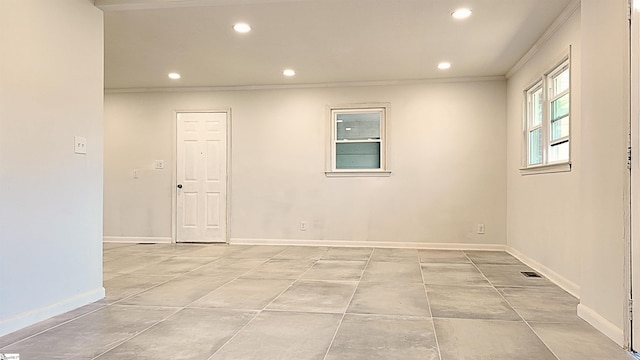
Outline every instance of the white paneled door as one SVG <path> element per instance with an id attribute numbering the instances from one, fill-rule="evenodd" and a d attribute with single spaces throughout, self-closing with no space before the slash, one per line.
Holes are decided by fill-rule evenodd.
<path id="1" fill-rule="evenodd" d="M 177 242 L 226 242 L 227 180 L 227 112 L 185 112 L 177 114 L 177 149 L 176 230 Z"/>

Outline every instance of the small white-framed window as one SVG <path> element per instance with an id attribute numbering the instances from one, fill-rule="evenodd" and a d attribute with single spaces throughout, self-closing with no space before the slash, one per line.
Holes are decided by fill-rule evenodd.
<path id="1" fill-rule="evenodd" d="M 386 157 L 386 150 L 387 146 L 386 139 L 387 105 L 379 106 L 330 107 L 331 127 L 330 158 L 330 167 L 326 173 L 330 175 L 360 175 L 381 176 L 388 175 Z"/>
<path id="2" fill-rule="evenodd" d="M 524 154 L 523 169 L 524 173 L 535 173 L 527 170 L 538 169 L 552 169 L 552 171 L 570 171 L 570 60 L 567 56 L 557 65 L 525 90 L 524 133 Z"/>

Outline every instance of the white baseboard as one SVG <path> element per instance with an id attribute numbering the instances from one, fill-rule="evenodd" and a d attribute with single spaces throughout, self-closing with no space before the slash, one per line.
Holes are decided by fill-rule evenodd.
<path id="1" fill-rule="evenodd" d="M 616 326 L 603 317 L 595 311 L 587 306 L 583 304 L 579 304 L 577 308 L 577 315 L 586 321 L 598 330 L 611 339 L 621 347 L 624 347 L 624 334 L 623 329 Z"/>
<path id="2" fill-rule="evenodd" d="M 579 299 L 580 297 L 580 286 L 562 276 L 551 269 L 515 249 L 511 247 L 507 247 L 506 251 L 522 262 L 541 274 L 554 283 L 572 295 Z"/>
<path id="3" fill-rule="evenodd" d="M 105 289 L 101 286 L 100 288 L 71 297 L 55 303 L 19 314 L 5 320 L 0 321 L 0 337 L 36 323 L 64 313 L 105 298 Z"/>
<path id="4" fill-rule="evenodd" d="M 136 237 L 114 236 L 103 236 L 103 242 L 120 243 L 172 243 L 172 237 Z"/>
<path id="5" fill-rule="evenodd" d="M 507 245 L 497 244 L 481 244 L 459 243 L 433 243 L 411 242 L 366 241 L 334 240 L 313 240 L 291 239 L 270 239 L 248 238 L 231 238 L 229 243 L 233 245 L 274 245 L 297 246 L 319 246 L 342 247 L 364 247 L 387 248 L 400 248 L 421 249 L 444 250 L 473 250 L 496 251 L 504 251 Z"/>

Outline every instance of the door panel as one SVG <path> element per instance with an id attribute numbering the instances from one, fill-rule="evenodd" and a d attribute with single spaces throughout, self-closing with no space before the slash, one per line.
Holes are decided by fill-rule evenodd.
<path id="1" fill-rule="evenodd" d="M 176 176 L 179 186 L 177 190 L 176 205 L 176 212 L 177 242 L 226 242 L 226 201 L 227 138 L 227 113 L 177 113 L 177 167 Z"/>

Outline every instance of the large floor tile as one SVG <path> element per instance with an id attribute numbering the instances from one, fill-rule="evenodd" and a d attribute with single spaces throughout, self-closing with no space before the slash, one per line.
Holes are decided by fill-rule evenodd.
<path id="1" fill-rule="evenodd" d="M 505 298 L 518 313 L 527 321 L 562 323 L 577 322 L 582 322 L 575 312 L 580 301 L 556 286 L 550 286 L 548 287 L 518 287 L 498 288 Z"/>
<path id="2" fill-rule="evenodd" d="M 145 266 L 135 271 L 135 274 L 164 275 L 171 275 L 176 276 L 193 270 L 218 259 L 214 257 L 196 257 L 174 256 L 163 261 Z"/>
<path id="3" fill-rule="evenodd" d="M 524 322 L 466 319 L 442 319 L 434 318 L 434 323 L 442 360 L 478 360 L 482 359 L 501 360 L 557 360 L 554 355 Z"/>
<path id="4" fill-rule="evenodd" d="M 470 286 L 491 286 L 491 285 L 481 272 L 472 264 L 429 263 L 422 263 L 421 266 L 423 276 L 425 284 L 432 285 Z"/>
<path id="5" fill-rule="evenodd" d="M 532 286 L 556 286 L 543 277 L 527 277 L 521 273 L 527 271 L 532 271 L 532 269 L 524 265 L 505 265 L 483 264 L 478 264 L 478 267 L 485 277 L 496 287 L 509 287 Z"/>
<path id="6" fill-rule="evenodd" d="M 213 356 L 211 360 L 231 359 L 238 360 L 258 360 L 269 359 L 290 360 L 323 359 L 339 324 L 342 314 L 321 314 L 281 312 L 274 312 L 264 311 L 253 320 L 228 343 Z"/>
<path id="7" fill-rule="evenodd" d="M 94 357 L 104 352 L 164 319 L 176 312 L 176 309 L 164 308 L 121 306 L 113 305 L 104 308 L 40 334 L 10 346 L 1 351 L 6 352 L 19 353 L 23 359 L 46 359 L 56 356 L 64 356 L 68 359 Z"/>
<path id="8" fill-rule="evenodd" d="M 292 281 L 288 280 L 254 279 L 237 279 L 226 284 L 197 300 L 189 305 L 191 307 L 209 307 L 218 308 L 241 309 L 261 310 L 275 299 L 279 295 L 291 285 Z"/>
<path id="9" fill-rule="evenodd" d="M 307 281 L 301 280 L 295 282 L 292 286 L 270 304 L 266 309 L 275 310 L 281 310 L 311 312 L 336 313 L 344 313 L 352 297 L 358 282 Z"/>
<path id="10" fill-rule="evenodd" d="M 191 276 L 200 276 L 225 277 L 238 277 L 248 272 L 264 263 L 266 259 L 259 258 L 255 259 L 247 258 L 232 258 L 224 257 L 226 258 L 221 258 L 198 268 L 185 274 Z"/>
<path id="11" fill-rule="evenodd" d="M 245 325 L 256 316 L 257 312 L 240 312 L 228 310 L 210 309 L 183 309 L 166 320 L 129 340 L 99 357 L 98 360 L 117 359 L 123 359 L 152 360 L 168 358 L 173 360 L 188 359 L 207 359 Z"/>
<path id="12" fill-rule="evenodd" d="M 413 359 L 440 360 L 432 321 L 428 318 L 347 314 L 343 320 L 326 358 L 327 359 L 339 359 L 348 360 L 373 359 L 388 360 L 395 359 L 402 360 Z"/>
<path id="13" fill-rule="evenodd" d="M 373 248 L 363 248 L 333 247 L 328 250 L 322 258 L 324 260 L 368 260 L 372 254 Z"/>
<path id="14" fill-rule="evenodd" d="M 347 313 L 370 314 L 396 315 L 419 316 L 431 316 L 425 290 L 423 284 L 413 283 L 367 283 L 361 282 L 358 286 L 348 309 Z"/>
<path id="15" fill-rule="evenodd" d="M 48 319 L 22 329 L 0 337 L 0 348 L 6 347 L 17 342 L 38 334 L 61 325 L 70 321 L 74 320 L 103 308 L 108 305 L 102 301 L 98 301 Z"/>
<path id="16" fill-rule="evenodd" d="M 352 261 L 330 260 L 319 260 L 306 272 L 302 275 L 301 279 L 314 280 L 354 281 L 359 281 L 367 263 L 366 261 Z"/>
<path id="17" fill-rule="evenodd" d="M 509 320 L 520 321 L 520 317 L 494 288 L 490 287 L 458 287 L 427 285 L 427 294 L 433 317 L 452 318 L 485 319 Z"/>
<path id="18" fill-rule="evenodd" d="M 418 251 L 420 262 L 425 263 L 470 263 L 469 258 L 465 255 L 463 251 L 451 250 L 428 250 L 422 249 Z"/>
<path id="19" fill-rule="evenodd" d="M 284 246 L 269 246 L 263 245 L 261 246 L 246 245 L 237 247 L 241 248 L 229 254 L 228 257 L 238 259 L 268 259 L 274 257 L 282 252 L 287 248 Z"/>
<path id="20" fill-rule="evenodd" d="M 375 248 L 371 256 L 371 261 L 417 261 L 417 249 L 384 248 Z"/>
<path id="21" fill-rule="evenodd" d="M 306 260 L 271 259 L 242 275 L 243 278 L 266 279 L 289 279 L 294 280 L 298 278 L 314 264 L 315 260 Z"/>
<path id="22" fill-rule="evenodd" d="M 367 266 L 362 277 L 362 282 L 381 282 L 404 283 L 422 283 L 423 281 L 419 263 L 418 264 L 417 255 L 415 261 L 409 262 L 408 263 L 402 262 L 376 261 L 370 260 Z"/>
<path id="23" fill-rule="evenodd" d="M 471 260 L 473 262 L 477 264 L 490 264 L 513 265 L 518 265 L 522 264 L 519 260 L 514 257 L 506 252 L 502 251 L 463 251 Z"/>
<path id="24" fill-rule="evenodd" d="M 159 263 L 170 258 L 170 256 L 162 255 L 144 255 L 140 256 L 132 254 L 123 254 L 122 257 L 103 263 L 103 271 L 106 273 L 111 273 L 124 274 L 131 273 L 153 264 Z"/>
<path id="25" fill-rule="evenodd" d="M 284 259 L 297 260 L 301 259 L 316 260 L 321 259 L 329 249 L 328 247 L 297 246 L 291 246 L 293 247 L 288 247 L 283 251 L 273 257 L 275 259 Z"/>
<path id="26" fill-rule="evenodd" d="M 589 325 L 585 322 L 566 324 L 540 323 L 532 323 L 531 326 L 538 335 L 557 356 L 561 360 L 632 360 L 636 358 L 624 350 L 604 335 Z"/>
<path id="27" fill-rule="evenodd" d="M 123 299 L 127 297 L 132 296 L 173 279 L 176 276 L 162 276 L 148 275 L 126 274 L 122 274 L 104 281 L 104 286 L 106 293 L 105 301 L 108 303 L 112 303 Z"/>
<path id="28" fill-rule="evenodd" d="M 243 249 L 239 246 L 234 246 L 226 244 L 210 244 L 205 247 L 192 250 L 183 254 L 183 256 L 194 257 L 224 257 L 229 255 L 234 252 Z"/>
<path id="29" fill-rule="evenodd" d="M 181 276 L 158 286 L 121 301 L 120 304 L 138 305 L 171 306 L 183 307 L 232 280 L 229 278 L 217 278 L 205 276 Z"/>

